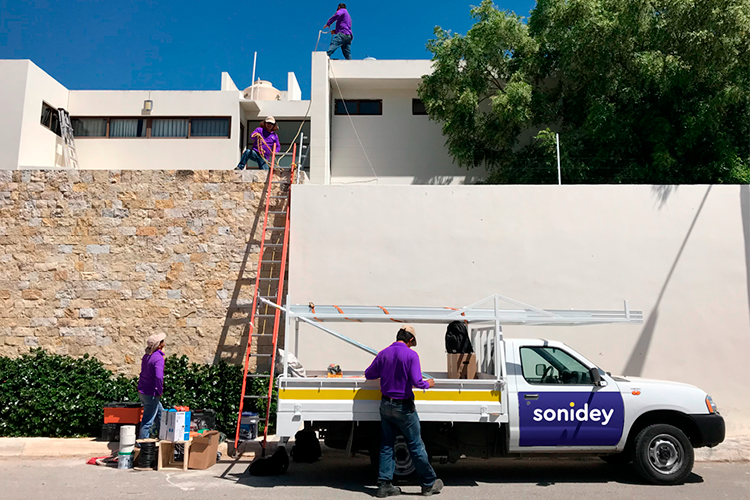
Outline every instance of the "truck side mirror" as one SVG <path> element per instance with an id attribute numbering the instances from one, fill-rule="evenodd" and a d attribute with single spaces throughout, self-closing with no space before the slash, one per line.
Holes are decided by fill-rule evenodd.
<path id="1" fill-rule="evenodd" d="M 535 372 L 537 376 L 543 376 L 546 368 L 544 364 L 537 364 L 535 367 Z"/>
<path id="2" fill-rule="evenodd" d="M 597 367 L 591 367 L 589 370 L 590 375 L 594 385 L 599 386 L 605 386 L 607 382 L 603 382 L 600 374 Z"/>

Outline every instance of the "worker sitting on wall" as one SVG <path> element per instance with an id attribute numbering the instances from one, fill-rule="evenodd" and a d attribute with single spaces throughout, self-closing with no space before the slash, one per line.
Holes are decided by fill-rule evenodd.
<path id="1" fill-rule="evenodd" d="M 327 51 L 328 56 L 331 57 L 339 46 L 346 60 L 351 60 L 351 43 L 353 38 L 352 25 L 352 21 L 350 16 L 344 3 L 340 3 L 335 14 L 330 18 L 324 28 L 327 29 L 336 21 L 336 29 L 332 30 L 332 37 L 330 45 Z"/>
<path id="2" fill-rule="evenodd" d="M 382 498 L 401 494 L 401 490 L 392 484 L 395 466 L 394 449 L 396 438 L 399 432 L 403 435 L 422 487 L 422 494 L 427 496 L 440 492 L 443 486 L 442 480 L 438 479 L 429 461 L 421 434 L 419 418 L 416 411 L 412 386 L 423 390 L 434 387 L 434 379 L 423 380 L 419 357 L 411 348 L 417 345 L 414 328 L 405 324 L 397 333 L 396 342 L 378 353 L 375 359 L 365 372 L 366 380 L 380 379 L 380 386 L 382 395 L 380 407 L 381 427 L 381 442 L 379 460 L 378 489 L 375 497 Z"/>
<path id="3" fill-rule="evenodd" d="M 277 154 L 279 154 L 281 149 L 279 139 L 276 133 L 279 128 L 273 116 L 268 116 L 265 120 L 261 122 L 259 127 L 254 130 L 251 135 L 251 139 L 253 139 L 253 147 L 245 150 L 237 167 L 236 170 L 244 170 L 248 160 L 252 159 L 258 166 L 261 170 L 269 170 L 268 163 L 271 160 L 274 146 Z"/>

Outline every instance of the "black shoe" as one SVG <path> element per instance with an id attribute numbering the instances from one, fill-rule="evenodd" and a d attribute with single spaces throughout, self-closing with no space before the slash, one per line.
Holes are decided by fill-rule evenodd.
<path id="1" fill-rule="evenodd" d="M 441 479 L 437 479 L 430 487 L 422 487 L 422 496 L 429 496 L 440 493 L 443 487 L 443 482 Z"/>
<path id="2" fill-rule="evenodd" d="M 379 498 L 385 498 L 391 496 L 396 496 L 401 494 L 401 488 L 394 486 L 389 482 L 387 483 L 380 483 L 377 490 L 376 497 Z"/>
<path id="3" fill-rule="evenodd" d="M 237 170 L 244 170 L 244 167 L 243 167 L 239 165 L 234 169 Z"/>

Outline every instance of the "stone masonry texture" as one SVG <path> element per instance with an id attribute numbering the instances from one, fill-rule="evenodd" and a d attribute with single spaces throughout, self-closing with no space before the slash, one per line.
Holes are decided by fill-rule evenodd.
<path id="1" fill-rule="evenodd" d="M 247 338 L 246 318 L 250 311 L 263 223 L 262 194 L 267 179 L 264 171 L 0 171 L 0 355 L 15 357 L 37 347 L 77 357 L 87 353 L 100 359 L 108 368 L 118 373 L 137 375 L 147 336 L 157 332 L 167 333 L 165 353 L 189 356 L 192 361 L 209 364 L 222 359 L 241 364 Z M 270 325 L 257 325 L 257 333 L 270 333 Z M 268 221 L 272 225 L 283 225 L 283 219 Z M 270 353 L 267 342 L 258 348 Z M 275 296 L 275 288 L 261 293 Z"/>

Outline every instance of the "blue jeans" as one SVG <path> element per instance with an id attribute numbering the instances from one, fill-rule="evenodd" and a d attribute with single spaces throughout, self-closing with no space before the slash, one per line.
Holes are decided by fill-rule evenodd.
<path id="1" fill-rule="evenodd" d="M 156 420 L 156 430 L 157 436 L 159 431 L 161 414 L 163 408 L 160 402 L 160 396 L 150 396 L 139 393 L 140 399 L 143 405 L 143 415 L 139 435 L 139 439 L 149 439 L 151 428 Z"/>
<path id="2" fill-rule="evenodd" d="M 269 170 L 267 162 L 258 152 L 253 149 L 246 149 L 242 156 L 239 164 L 236 169 L 239 170 L 244 170 L 248 160 L 253 160 L 257 164 L 260 169 L 265 170 Z"/>
<path id="3" fill-rule="evenodd" d="M 345 59 L 350 60 L 351 58 L 351 44 L 353 37 L 352 35 L 337 33 L 332 37 L 330 45 L 327 51 L 328 56 L 331 57 L 336 50 L 340 47 Z"/>
<path id="4" fill-rule="evenodd" d="M 434 470 L 430 464 L 421 435 L 421 428 L 418 415 L 413 400 L 390 400 L 382 399 L 380 407 L 381 423 L 381 441 L 378 483 L 392 481 L 395 468 L 394 449 L 395 442 L 399 430 L 403 434 L 409 453 L 414 464 L 422 486 L 431 487 L 437 478 Z"/>

